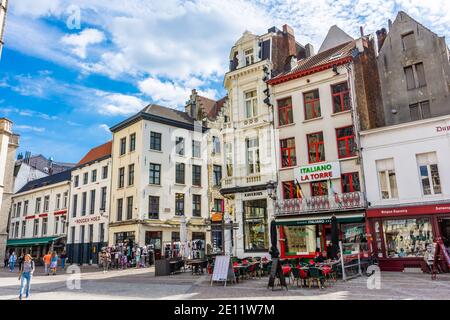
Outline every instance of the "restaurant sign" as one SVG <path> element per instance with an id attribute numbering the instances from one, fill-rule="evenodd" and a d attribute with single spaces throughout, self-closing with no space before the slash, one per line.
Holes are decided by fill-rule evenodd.
<path id="1" fill-rule="evenodd" d="M 331 162 L 329 163 L 322 163 L 313 165 L 305 166 L 300 167 L 297 171 L 297 175 L 296 177 L 300 183 L 310 182 L 324 180 L 335 179 L 340 178 L 341 173 L 340 170 L 340 166 L 339 162 Z"/>

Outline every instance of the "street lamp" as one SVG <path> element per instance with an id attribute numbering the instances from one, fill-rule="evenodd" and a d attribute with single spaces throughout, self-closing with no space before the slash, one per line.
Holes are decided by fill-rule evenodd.
<path id="1" fill-rule="evenodd" d="M 267 191 L 269 198 L 273 199 L 271 200 L 276 200 L 277 198 L 276 193 L 277 183 L 275 181 L 271 180 L 267 183 Z"/>

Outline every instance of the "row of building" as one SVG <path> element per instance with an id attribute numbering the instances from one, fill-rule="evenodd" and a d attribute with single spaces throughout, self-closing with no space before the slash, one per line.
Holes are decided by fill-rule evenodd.
<path id="1" fill-rule="evenodd" d="M 366 35 L 361 27 L 361 36 L 355 40 L 336 26 L 332 27 L 316 54 L 311 44 L 303 45 L 296 41 L 293 29 L 286 25 L 280 30 L 273 26 L 264 36 L 245 32 L 230 51 L 230 68 L 223 79 L 227 96 L 216 102 L 193 92 L 182 111 L 153 104 L 111 128 L 112 141 L 90 150 L 80 162 L 68 170 L 29 181 L 14 194 L 8 208 L 9 248 L 31 250 L 35 256 L 50 248 L 68 251 L 70 262 L 95 263 L 98 250 L 103 246 L 129 242 L 153 247 L 156 258 L 171 255 L 180 241 L 181 225 L 186 224 L 190 243 L 203 243 L 207 253 L 223 252 L 224 248 L 224 231 L 232 227 L 232 254 L 239 256 L 269 255 L 269 224 L 276 220 L 281 257 L 311 258 L 317 249 L 327 251 L 331 241 L 331 218 L 335 216 L 339 224 L 341 242 L 358 244 L 362 249 L 377 254 L 383 270 L 400 270 L 423 267 L 423 255 L 428 245 L 441 239 L 449 248 L 450 228 L 450 111 L 450 75 L 449 52 L 444 38 L 437 35 L 403 12 L 399 12 L 394 22 L 374 35 Z"/>

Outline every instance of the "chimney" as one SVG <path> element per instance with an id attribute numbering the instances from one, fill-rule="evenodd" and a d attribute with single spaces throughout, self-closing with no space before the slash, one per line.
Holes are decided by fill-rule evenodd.
<path id="1" fill-rule="evenodd" d="M 293 28 L 286 24 L 282 27 L 286 43 L 287 49 L 287 55 L 290 56 L 296 56 L 297 54 L 297 50 L 296 45 L 295 36 Z"/>
<path id="2" fill-rule="evenodd" d="M 380 29 L 382 30 L 377 30 L 376 32 L 377 38 L 378 52 L 379 52 L 387 36 L 387 30 L 384 28 Z"/>
<path id="3" fill-rule="evenodd" d="M 360 36 L 363 37 L 364 37 L 364 30 L 363 26 L 360 26 Z"/>
<path id="4" fill-rule="evenodd" d="M 305 45 L 306 57 L 307 58 L 313 56 L 315 54 L 313 45 L 309 43 Z"/>
<path id="5" fill-rule="evenodd" d="M 390 19 L 388 20 L 388 24 L 389 32 L 391 30 L 392 26 L 392 20 Z"/>

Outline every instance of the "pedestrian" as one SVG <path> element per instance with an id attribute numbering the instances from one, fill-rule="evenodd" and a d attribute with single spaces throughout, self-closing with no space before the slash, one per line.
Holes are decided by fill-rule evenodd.
<path id="1" fill-rule="evenodd" d="M 8 267 L 9 266 L 9 262 L 10 254 L 8 250 L 5 255 L 4 262 L 4 268 Z"/>
<path id="2" fill-rule="evenodd" d="M 53 275 L 56 275 L 56 271 L 58 262 L 58 256 L 56 252 L 53 252 L 51 256 L 50 268 L 51 270 Z"/>
<path id="3" fill-rule="evenodd" d="M 24 262 L 24 254 L 22 251 L 21 254 L 17 260 L 17 262 L 19 270 L 20 270 L 21 267 L 23 262 Z"/>
<path id="4" fill-rule="evenodd" d="M 50 266 L 52 255 L 50 251 L 45 255 L 44 255 L 43 259 L 44 265 L 44 273 L 47 275 L 49 275 L 50 271 Z"/>
<path id="5" fill-rule="evenodd" d="M 12 253 L 9 258 L 9 264 L 10 272 L 13 272 L 15 267 L 15 265 L 17 258 L 15 252 L 12 252 Z"/>
<path id="6" fill-rule="evenodd" d="M 65 270 L 65 265 L 67 257 L 67 255 L 65 251 L 65 250 L 61 253 L 60 257 L 61 265 L 62 270 Z"/>
<path id="7" fill-rule="evenodd" d="M 139 247 L 136 247 L 135 252 L 135 256 L 136 268 L 140 268 L 141 251 Z"/>
<path id="8" fill-rule="evenodd" d="M 111 262 L 111 256 L 108 250 L 104 250 L 102 253 L 103 273 L 104 271 L 104 273 L 108 272 L 109 266 Z"/>
<path id="9" fill-rule="evenodd" d="M 142 262 L 142 266 L 145 267 L 146 267 L 147 259 L 148 251 L 146 246 L 143 246 L 142 251 L 141 249 L 142 255 L 141 253 L 142 259 L 141 257 Z"/>
<path id="10" fill-rule="evenodd" d="M 25 286 L 26 291 L 25 292 L 25 299 L 29 298 L 31 279 L 35 270 L 35 265 L 30 254 L 26 254 L 24 258 L 24 260 L 20 268 L 19 273 L 19 279 L 21 282 L 20 287 L 19 300 L 22 300 L 23 292 Z M 25 285 L 25 280 L 26 282 L 26 288 Z"/>

